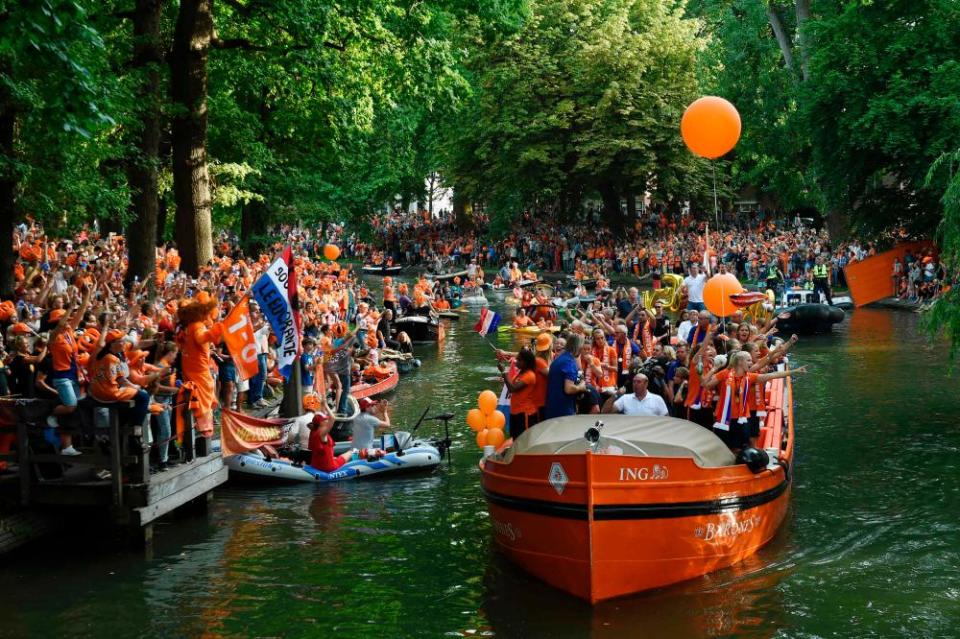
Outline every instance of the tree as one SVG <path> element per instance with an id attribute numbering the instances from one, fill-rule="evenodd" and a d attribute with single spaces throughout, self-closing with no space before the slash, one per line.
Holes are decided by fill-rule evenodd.
<path id="1" fill-rule="evenodd" d="M 447 150 L 446 173 L 461 196 L 488 203 L 496 225 L 503 228 L 524 209 L 533 208 L 576 217 L 585 198 L 598 193 L 603 199 L 607 222 L 618 227 L 626 222 L 620 212 L 620 198 L 653 190 L 666 199 L 665 188 L 676 186 L 678 175 L 702 175 L 706 165 L 695 160 L 684 148 L 677 129 L 683 109 L 697 94 L 696 52 L 701 43 L 696 36 L 696 22 L 685 18 L 672 2 L 622 0 L 600 3 L 583 0 L 542 0 L 531 3 L 531 17 L 519 30 L 482 48 L 471 61 L 474 93 L 455 121 Z M 680 188 L 695 192 L 708 182 L 687 178 Z"/>

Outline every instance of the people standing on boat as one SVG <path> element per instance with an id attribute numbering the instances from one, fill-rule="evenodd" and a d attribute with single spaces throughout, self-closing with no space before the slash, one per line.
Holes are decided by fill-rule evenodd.
<path id="1" fill-rule="evenodd" d="M 632 416 L 668 416 L 669 412 L 663 397 L 648 391 L 649 379 L 645 373 L 638 373 L 633 377 L 632 384 L 633 392 L 629 394 L 624 394 L 617 397 L 612 397 L 607 400 L 602 410 L 603 413 L 617 413 Z"/>
<path id="2" fill-rule="evenodd" d="M 516 370 L 512 376 L 502 361 L 498 361 L 497 366 L 506 387 L 510 393 L 510 409 L 509 432 L 511 438 L 515 439 L 539 421 L 539 407 L 537 403 L 537 365 L 536 356 L 528 347 L 524 347 L 517 354 L 515 360 Z"/>
<path id="3" fill-rule="evenodd" d="M 826 262 L 825 256 L 821 255 L 817 257 L 812 270 L 813 278 L 814 294 L 818 300 L 821 293 L 824 297 L 828 305 L 833 305 L 830 281 L 830 269 Z"/>
<path id="4" fill-rule="evenodd" d="M 703 389 L 719 388 L 718 401 L 714 412 L 715 420 L 713 431 L 732 449 L 741 449 L 751 444 L 759 435 L 760 424 L 756 411 L 763 406 L 764 385 L 767 381 L 788 377 L 793 374 L 806 372 L 805 365 L 795 369 L 761 374 L 749 371 L 752 365 L 750 354 L 744 351 L 737 351 L 730 356 L 729 366 L 720 371 L 712 371 L 705 376 L 702 382 Z"/>
<path id="5" fill-rule="evenodd" d="M 583 344 L 583 337 L 576 333 L 572 333 L 567 337 L 563 352 L 551 363 L 548 376 L 547 399 L 545 412 L 548 419 L 567 415 L 572 415 L 576 413 L 576 396 L 586 391 L 586 385 L 583 373 L 580 369 L 577 360 Z"/>

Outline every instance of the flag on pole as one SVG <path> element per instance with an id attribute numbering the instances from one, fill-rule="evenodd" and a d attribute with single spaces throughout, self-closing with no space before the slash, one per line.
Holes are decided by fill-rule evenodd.
<path id="1" fill-rule="evenodd" d="M 501 318 L 499 314 L 484 307 L 481 311 L 479 321 L 475 324 L 474 329 L 476 331 L 482 336 L 486 336 L 490 331 L 496 331 L 500 323 Z"/>
<path id="2" fill-rule="evenodd" d="M 248 297 L 244 296 L 234 307 L 224 320 L 225 331 L 224 340 L 230 354 L 236 365 L 238 375 L 241 381 L 249 379 L 257 375 L 259 369 L 257 348 L 248 307 Z"/>
<path id="3" fill-rule="evenodd" d="M 292 253 L 288 246 L 278 259 L 273 262 L 267 270 L 252 287 L 251 291 L 261 308 L 279 342 L 278 353 L 278 366 L 285 379 L 289 379 L 295 359 L 300 352 L 299 314 L 296 307 L 297 301 L 296 277 L 292 261 Z"/>

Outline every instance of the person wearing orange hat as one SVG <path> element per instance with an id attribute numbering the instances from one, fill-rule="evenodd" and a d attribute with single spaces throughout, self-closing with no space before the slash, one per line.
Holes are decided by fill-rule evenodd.
<path id="1" fill-rule="evenodd" d="M 134 401 L 133 408 L 122 408 L 121 413 L 130 424 L 143 426 L 149 407 L 149 393 L 128 378 L 125 365 L 126 357 L 124 352 L 125 342 L 125 332 L 114 328 L 105 335 L 105 345 L 94 357 L 90 365 L 91 376 L 90 393 L 99 402 L 113 402 Z M 158 372 L 149 377 L 141 380 L 150 383 L 160 377 Z"/>
<path id="2" fill-rule="evenodd" d="M 176 340 L 182 354 L 181 363 L 184 382 L 190 385 L 191 393 L 190 409 L 193 413 L 197 430 L 203 437 L 210 438 L 213 434 L 213 410 L 217 405 L 215 382 L 211 373 L 211 347 L 222 339 L 223 328 L 221 323 L 208 324 L 217 307 L 217 302 L 203 291 L 194 300 L 179 308 L 178 313 L 178 328 Z"/>

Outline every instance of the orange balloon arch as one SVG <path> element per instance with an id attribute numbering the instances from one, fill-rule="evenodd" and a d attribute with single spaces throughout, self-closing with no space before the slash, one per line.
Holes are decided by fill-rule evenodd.
<path id="1" fill-rule="evenodd" d="M 729 297 L 744 291 L 742 286 L 735 276 L 729 273 L 716 274 L 706 282 L 703 292 L 704 304 L 711 313 L 718 317 L 727 317 L 735 312 L 740 308 Z"/>
<path id="2" fill-rule="evenodd" d="M 741 134 L 741 120 L 736 108 L 727 100 L 714 96 L 706 96 L 698 99 L 689 105 L 683 114 L 680 125 L 683 140 L 692 152 L 705 158 L 712 159 L 719 158 L 734 148 Z"/>

